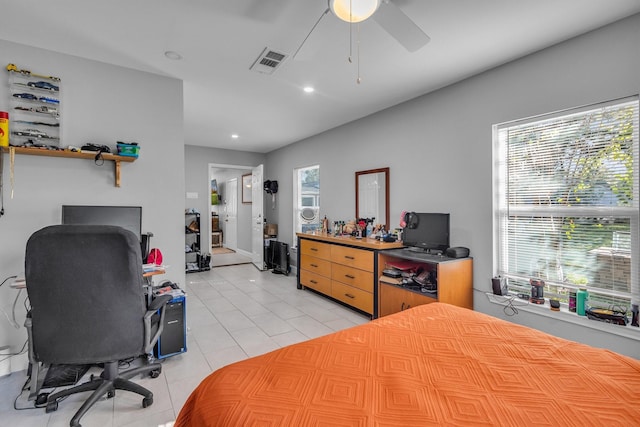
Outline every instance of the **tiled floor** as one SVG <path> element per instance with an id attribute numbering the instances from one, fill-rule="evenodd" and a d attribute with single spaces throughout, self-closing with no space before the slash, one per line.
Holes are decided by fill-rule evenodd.
<path id="1" fill-rule="evenodd" d="M 338 330 L 368 322 L 369 318 L 308 291 L 297 290 L 295 275 L 285 276 L 259 271 L 251 264 L 215 268 L 207 272 L 188 274 L 186 278 L 188 331 L 188 352 L 164 359 L 162 374 L 156 379 L 138 377 L 133 380 L 152 390 L 154 397 L 153 405 L 143 410 L 140 396 L 120 390 L 113 399 L 102 399 L 80 420 L 84 426 L 170 427 L 190 393 L 206 375 L 227 364 Z M 19 393 L 26 379 L 26 372 L 17 372 L 0 379 L 0 425 L 25 427 L 34 426 L 68 426 L 72 416 L 86 398 L 88 393 L 72 396 L 61 402 L 57 411 L 47 414 L 43 408 L 33 409 L 33 403 L 26 400 L 27 393 Z M 15 406 L 26 410 L 14 410 L 14 402 L 17 396 Z"/>

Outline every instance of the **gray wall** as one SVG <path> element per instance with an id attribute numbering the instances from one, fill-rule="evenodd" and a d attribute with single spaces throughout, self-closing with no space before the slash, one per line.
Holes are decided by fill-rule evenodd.
<path id="1" fill-rule="evenodd" d="M 198 199 L 185 199 L 185 206 L 190 207 L 195 207 L 198 211 L 207 215 L 210 211 L 209 207 L 210 199 L 209 164 L 216 164 L 254 167 L 265 163 L 267 157 L 263 154 L 188 145 L 184 147 L 185 177 L 185 191 L 198 193 Z M 238 193 L 238 249 L 252 253 L 250 218 L 251 214 L 251 205 L 241 203 L 241 193 Z M 202 219 L 201 234 L 206 239 L 211 230 L 211 221 Z M 238 190 L 241 191 L 241 177 L 242 173 L 238 172 Z M 207 240 L 203 240 L 203 248 L 206 244 Z"/>
<path id="2" fill-rule="evenodd" d="M 62 204 L 125 205 L 143 206 L 143 232 L 154 232 L 151 245 L 162 250 L 165 264 L 171 266 L 165 278 L 184 284 L 184 247 L 183 208 L 184 188 L 183 87 L 181 81 L 8 42 L 0 40 L 0 64 L 15 63 L 18 67 L 61 77 L 61 93 L 63 145 L 80 145 L 91 142 L 115 146 L 116 140 L 135 141 L 141 144 L 140 157 L 134 163 L 122 163 L 121 188 L 114 187 L 114 167 L 112 161 L 98 167 L 88 160 L 17 155 L 15 161 L 15 179 L 14 198 L 10 199 L 9 156 L 4 154 L 4 199 L 5 215 L 0 218 L 0 279 L 24 272 L 24 250 L 27 239 L 35 231 L 47 225 L 60 223 Z M 15 313 L 20 329 L 13 328 L 2 313 L 0 317 L 0 346 L 10 344 L 13 351 L 19 351 L 26 339 L 26 331 L 22 326 L 25 316 L 22 300 L 25 295 L 23 291 Z M 7 284 L 0 289 L 0 308 L 10 315 L 17 292 Z M 5 71 L 0 86 L 0 110 L 9 111 L 9 93 Z M 26 357 L 12 359 L 12 371 L 26 368 Z"/>
<path id="3" fill-rule="evenodd" d="M 355 188 L 354 175 L 355 171 L 390 166 L 391 226 L 398 226 L 400 211 L 451 212 L 451 246 L 468 246 L 474 259 L 475 310 L 505 318 L 500 306 L 489 303 L 483 292 L 489 292 L 492 273 L 492 124 L 640 93 L 640 14 L 468 79 L 459 83 L 270 153 L 266 156 L 270 179 L 278 179 L 280 186 L 276 210 L 281 240 L 292 243 L 292 169 L 314 163 L 320 164 L 321 215 L 327 215 L 330 221 L 353 218 L 355 214 Z M 636 341 L 553 320 L 542 316 L 523 313 L 510 320 L 593 345 L 606 345 L 614 350 L 640 358 L 640 346 Z"/>

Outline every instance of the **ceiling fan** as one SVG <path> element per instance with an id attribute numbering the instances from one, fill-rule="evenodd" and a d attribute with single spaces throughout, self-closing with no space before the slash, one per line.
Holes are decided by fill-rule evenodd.
<path id="1" fill-rule="evenodd" d="M 410 18 L 390 0 L 328 0 L 328 7 L 322 14 L 303 41 L 293 56 L 295 57 L 311 34 L 323 18 L 330 12 L 339 19 L 352 24 L 359 23 L 371 18 L 375 21 L 388 33 L 410 52 L 414 52 L 421 48 L 430 41 L 430 37 Z"/>

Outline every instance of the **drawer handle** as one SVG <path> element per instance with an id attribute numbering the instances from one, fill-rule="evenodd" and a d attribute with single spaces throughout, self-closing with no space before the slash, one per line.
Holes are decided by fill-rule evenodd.
<path id="1" fill-rule="evenodd" d="M 351 279 L 355 279 L 355 276 L 351 275 L 345 274 L 345 277 Z"/>
<path id="2" fill-rule="evenodd" d="M 355 257 L 346 255 L 344 256 L 346 259 L 355 260 Z"/>
<path id="3" fill-rule="evenodd" d="M 313 251 L 317 252 L 319 250 L 317 248 L 313 247 L 311 247 L 310 250 Z"/>
<path id="4" fill-rule="evenodd" d="M 318 268 L 318 265 L 314 264 L 310 264 L 311 267 Z"/>
<path id="5" fill-rule="evenodd" d="M 310 280 L 310 283 L 314 284 L 318 284 L 318 282 L 314 280 Z"/>
<path id="6" fill-rule="evenodd" d="M 411 307 L 408 303 L 405 307 L 405 303 L 403 302 L 401 306 L 401 311 L 403 311 L 410 308 Z"/>
<path id="7" fill-rule="evenodd" d="M 347 293 L 344 294 L 344 295 L 349 298 L 354 299 L 355 299 L 355 296 Z"/>

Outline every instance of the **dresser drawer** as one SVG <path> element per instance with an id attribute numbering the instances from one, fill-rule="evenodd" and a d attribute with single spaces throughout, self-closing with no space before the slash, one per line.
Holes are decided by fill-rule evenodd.
<path id="1" fill-rule="evenodd" d="M 313 256 L 307 255 L 302 255 L 300 263 L 301 263 L 301 269 L 313 272 L 321 275 L 327 277 L 331 277 L 331 261 L 321 259 Z"/>
<path id="2" fill-rule="evenodd" d="M 326 295 L 331 295 L 331 279 L 327 277 L 305 270 L 300 270 L 300 284 L 306 287 L 311 288 Z"/>
<path id="3" fill-rule="evenodd" d="M 333 262 L 373 272 L 374 263 L 374 252 L 342 246 L 334 245 L 331 248 L 331 259 Z"/>
<path id="4" fill-rule="evenodd" d="M 301 239 L 300 244 L 300 251 L 301 255 L 310 255 L 319 258 L 327 260 L 331 260 L 331 247 L 332 245 L 315 241 Z"/>
<path id="5" fill-rule="evenodd" d="M 373 293 L 373 273 L 371 272 L 358 269 L 339 264 L 333 264 L 331 274 L 332 279 L 352 286 L 368 292 Z"/>
<path id="6" fill-rule="evenodd" d="M 334 280 L 331 281 L 331 296 L 336 299 L 370 314 L 373 314 L 373 295 L 370 293 L 353 287 Z"/>

